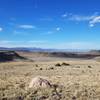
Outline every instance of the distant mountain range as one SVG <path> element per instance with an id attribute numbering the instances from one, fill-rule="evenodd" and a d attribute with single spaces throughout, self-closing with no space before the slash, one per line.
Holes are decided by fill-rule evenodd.
<path id="1" fill-rule="evenodd" d="M 50 51 L 48 52 L 56 51 L 60 51 L 57 49 L 46 49 L 38 48 L 32 47 L 34 48 L 29 47 L 31 48 L 25 47 L 18 47 L 12 48 L 0 47 L 0 50 L 9 50 L 16 51 L 20 51 L 33 52 L 45 52 Z"/>
<path id="2" fill-rule="evenodd" d="M 31 48 L 21 47 L 9 48 L 4 47 L 0 47 L 0 50 L 8 50 L 21 51 L 28 51 L 26 52 L 30 51 L 28 52 L 33 51 L 42 51 L 44 49 L 38 48 Z"/>
<path id="3" fill-rule="evenodd" d="M 42 48 L 30 47 L 18 47 L 10 48 L 4 47 L 0 47 L 0 50 L 4 50 L 15 51 L 20 51 L 33 52 L 83 52 L 92 51 L 93 53 L 93 51 L 97 52 L 100 51 L 100 50 L 89 50 L 75 49 L 46 49 Z"/>

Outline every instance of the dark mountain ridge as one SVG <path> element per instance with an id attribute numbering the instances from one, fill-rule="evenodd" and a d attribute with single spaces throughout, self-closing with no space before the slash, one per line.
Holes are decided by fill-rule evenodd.
<path id="1" fill-rule="evenodd" d="M 0 62 L 12 61 L 20 59 L 18 60 L 25 60 L 26 58 L 21 56 L 14 51 L 0 51 Z"/>

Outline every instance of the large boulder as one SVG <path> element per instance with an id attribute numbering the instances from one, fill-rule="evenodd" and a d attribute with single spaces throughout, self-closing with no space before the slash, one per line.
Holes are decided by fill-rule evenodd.
<path id="1" fill-rule="evenodd" d="M 49 81 L 44 77 L 38 77 L 40 76 L 33 78 L 30 83 L 29 86 L 29 88 L 44 88 L 51 87 L 51 85 L 50 81 Z"/>

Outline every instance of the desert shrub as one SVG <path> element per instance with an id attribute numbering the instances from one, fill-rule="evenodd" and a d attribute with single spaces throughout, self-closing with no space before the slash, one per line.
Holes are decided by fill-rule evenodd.
<path id="1" fill-rule="evenodd" d="M 89 65 L 88 68 L 92 68 L 93 67 Z"/>
<path id="2" fill-rule="evenodd" d="M 70 64 L 68 63 L 63 62 L 62 65 L 65 66 L 70 66 Z"/>
<path id="3" fill-rule="evenodd" d="M 50 67 L 50 68 L 47 69 L 49 70 L 54 70 L 54 67 Z"/>
<path id="4" fill-rule="evenodd" d="M 37 63 L 35 66 L 38 67 L 39 67 Z"/>
<path id="5" fill-rule="evenodd" d="M 59 63 L 55 64 L 55 66 L 62 66 L 60 65 L 62 64 Z"/>
<path id="6" fill-rule="evenodd" d="M 40 68 L 40 70 L 43 70 L 43 68 Z"/>

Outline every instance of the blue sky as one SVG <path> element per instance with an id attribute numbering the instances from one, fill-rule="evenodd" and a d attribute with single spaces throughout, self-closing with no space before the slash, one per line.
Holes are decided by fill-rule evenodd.
<path id="1" fill-rule="evenodd" d="M 100 0 L 0 0 L 0 47 L 34 47 L 49 48 L 68 49 L 100 49 L 100 4 Z"/>

